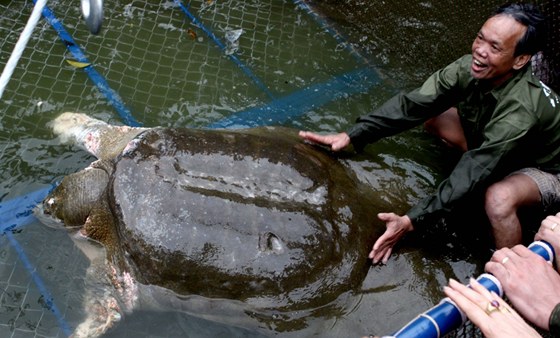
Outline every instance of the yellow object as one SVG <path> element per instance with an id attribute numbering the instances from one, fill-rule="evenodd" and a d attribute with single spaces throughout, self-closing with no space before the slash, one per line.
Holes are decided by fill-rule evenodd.
<path id="1" fill-rule="evenodd" d="M 84 68 L 91 65 L 91 63 L 87 63 L 81 62 L 70 60 L 66 60 L 67 63 L 76 68 Z"/>

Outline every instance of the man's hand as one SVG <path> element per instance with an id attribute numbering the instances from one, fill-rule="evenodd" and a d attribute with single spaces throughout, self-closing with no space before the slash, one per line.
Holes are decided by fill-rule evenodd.
<path id="1" fill-rule="evenodd" d="M 475 325 L 479 327 L 485 338 L 532 338 L 541 337 L 539 333 L 525 322 L 523 318 L 501 298 L 494 293 L 489 291 L 474 279 L 470 281 L 470 287 L 463 285 L 455 280 L 451 279 L 448 286 L 444 287 L 444 292 L 467 316 Z M 488 306 L 493 303 L 494 311 L 489 312 Z"/>
<path id="2" fill-rule="evenodd" d="M 546 242 L 552 246 L 556 254 L 555 257 L 556 267 L 560 269 L 560 212 L 559 214 L 547 216 L 541 223 L 540 227 L 534 238 L 536 240 L 541 240 Z"/>
<path id="3" fill-rule="evenodd" d="M 511 249 L 507 248 L 500 249 L 494 253 L 490 261 L 486 263 L 485 270 L 495 276 L 500 282 L 506 295 L 518 312 L 527 319 L 541 328 L 548 330 L 550 316 L 555 306 L 560 303 L 560 276 L 554 268 L 541 257 L 522 245 L 517 245 Z"/>
<path id="4" fill-rule="evenodd" d="M 392 251 L 393 246 L 408 232 L 413 230 L 412 222 L 408 216 L 400 216 L 393 213 L 379 213 L 378 218 L 386 223 L 386 230 L 384 234 L 377 239 L 368 257 L 376 264 L 381 261 L 383 264 L 387 263 L 389 257 Z"/>
<path id="5" fill-rule="evenodd" d="M 350 144 L 350 139 L 347 133 L 342 133 L 327 135 L 322 135 L 310 132 L 300 131 L 299 136 L 304 139 L 311 142 L 328 146 L 330 146 L 333 151 L 338 151 L 344 148 Z"/>

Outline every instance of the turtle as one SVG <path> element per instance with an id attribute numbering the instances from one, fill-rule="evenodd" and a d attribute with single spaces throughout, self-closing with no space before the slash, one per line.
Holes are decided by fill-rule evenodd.
<path id="1" fill-rule="evenodd" d="M 97 307 L 94 319 L 78 327 L 76 336 L 96 336 L 106 331 L 125 314 L 134 309 L 138 300 L 138 285 L 153 286 L 173 297 L 191 295 L 209 300 L 229 299 L 260 309 L 273 309 L 274 313 L 291 313 L 316 309 L 328 305 L 363 281 L 370 265 L 366 255 L 376 235 L 371 222 L 375 191 L 363 183 L 343 160 L 325 148 L 307 143 L 298 137 L 296 130 L 284 127 L 260 127 L 241 129 L 213 129 L 157 127 L 149 128 L 112 125 L 82 113 L 65 112 L 49 124 L 62 143 L 70 143 L 87 151 L 97 158 L 87 168 L 65 176 L 36 209 L 36 213 L 45 224 L 72 229 L 77 236 L 102 248 L 102 269 L 94 268 L 91 278 L 100 278 L 105 272 L 114 296 L 90 300 L 89 310 Z"/>

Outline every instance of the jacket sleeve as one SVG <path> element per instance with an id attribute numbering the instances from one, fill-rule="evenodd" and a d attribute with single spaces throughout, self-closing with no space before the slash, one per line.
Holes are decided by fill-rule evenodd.
<path id="1" fill-rule="evenodd" d="M 553 310 L 549 319 L 549 331 L 552 337 L 556 338 L 560 338 L 560 304 L 557 304 Z"/>
<path id="2" fill-rule="evenodd" d="M 441 217 L 441 212 L 449 212 L 454 204 L 463 198 L 469 193 L 481 188 L 485 188 L 489 182 L 519 168 L 511 167 L 512 161 L 523 156 L 520 145 L 525 137 L 531 130 L 535 122 L 530 113 L 522 105 L 509 105 L 507 103 L 497 106 L 494 112 L 494 118 L 485 126 L 484 135 L 485 140 L 480 147 L 465 152 L 447 179 L 440 184 L 435 194 L 423 200 L 407 213 L 415 228 L 424 226 L 438 217 Z"/>
<path id="3" fill-rule="evenodd" d="M 390 136 L 419 125 L 430 118 L 443 112 L 459 101 L 462 92 L 461 88 L 464 78 L 465 68 L 470 62 L 470 56 L 467 55 L 431 75 L 422 86 L 408 93 L 400 93 L 389 100 L 379 108 L 367 115 L 358 118 L 355 125 L 347 132 L 355 149 L 362 150 L 367 144 L 372 143 L 384 137 Z"/>

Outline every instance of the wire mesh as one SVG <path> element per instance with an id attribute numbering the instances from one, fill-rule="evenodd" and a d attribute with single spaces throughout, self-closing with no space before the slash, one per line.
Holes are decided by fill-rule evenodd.
<path id="1" fill-rule="evenodd" d="M 338 23 L 347 27 L 349 40 L 366 55 L 370 58 L 376 60 L 376 65 L 388 65 L 389 71 L 414 68 L 419 71 L 405 73 L 404 83 L 406 87 L 414 87 L 429 74 L 462 55 L 470 52 L 470 47 L 476 33 L 487 16 L 495 9 L 506 2 L 501 0 L 479 1 L 474 0 L 464 1 L 441 0 L 437 1 L 417 1 L 404 4 L 402 2 L 380 1 L 328 0 L 312 2 Z M 558 39 L 560 32 L 560 5 L 558 1 L 550 0 L 536 0 L 532 1 L 519 1 L 538 5 L 547 18 L 547 29 L 546 48 L 534 60 L 534 72 L 545 83 L 556 91 L 560 90 L 559 75 L 560 50 Z M 404 72 L 398 71 L 400 81 Z M 401 14 L 394 17 L 393 13 Z M 407 81 L 408 76 L 412 77 Z"/>

